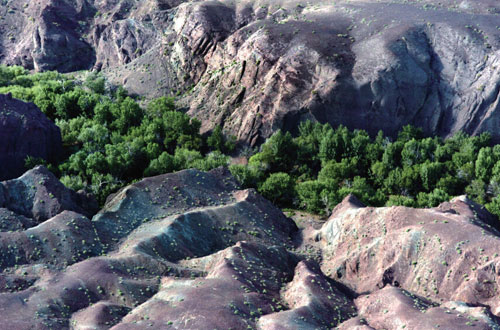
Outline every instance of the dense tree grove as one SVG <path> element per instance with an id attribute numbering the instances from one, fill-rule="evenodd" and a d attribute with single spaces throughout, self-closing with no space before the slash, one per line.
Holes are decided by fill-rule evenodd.
<path id="1" fill-rule="evenodd" d="M 200 122 L 175 109 L 172 98 L 163 97 L 153 100 L 143 109 L 136 99 L 129 96 L 123 88 L 110 89 L 103 78 L 91 73 L 83 83 L 68 76 L 52 72 L 30 74 L 21 67 L 6 67 L 0 66 L 0 93 L 12 93 L 13 97 L 34 103 L 51 119 L 60 127 L 65 151 L 65 156 L 59 164 L 47 164 L 52 171 L 59 175 L 65 185 L 76 190 L 84 188 L 93 192 L 102 204 L 110 193 L 131 182 L 140 178 L 193 167 L 203 170 L 208 170 L 228 163 L 229 158 L 222 153 L 234 149 L 234 142 L 224 138 L 220 128 L 215 129 L 213 135 L 205 139 L 199 134 Z M 29 158 L 25 161 L 28 169 L 44 161 L 44 160 Z"/>
<path id="2" fill-rule="evenodd" d="M 347 195 L 352 193 L 365 203 L 372 206 L 399 205 L 418 207 L 431 207 L 458 195 L 465 193 L 476 201 L 484 205 L 493 213 L 500 217 L 500 145 L 492 146 L 488 132 L 474 138 L 460 133 L 444 141 L 439 138 L 424 137 L 420 129 L 409 126 L 404 127 L 394 142 L 380 133 L 373 139 L 363 130 L 351 131 L 342 126 L 335 129 L 328 124 L 305 122 L 300 125 L 298 137 L 278 131 L 261 146 L 260 151 L 251 157 L 247 165 L 231 165 L 230 170 L 244 186 L 257 188 L 263 195 L 285 207 L 297 207 L 314 213 L 327 214 Z"/>
<path id="3" fill-rule="evenodd" d="M 402 205 L 417 207 L 430 207 L 465 193 L 500 217 L 500 145 L 492 145 L 488 132 L 473 138 L 461 132 L 444 141 L 439 138 L 424 137 L 420 129 L 409 126 L 405 127 L 394 141 L 380 133 L 372 138 L 363 130 L 352 131 L 342 126 L 334 129 L 328 124 L 303 122 L 296 137 L 287 132 L 276 131 L 250 159 L 247 165 L 230 165 L 230 171 L 246 187 L 254 187 L 267 198 L 283 207 L 298 208 L 314 213 L 327 214 L 348 194 L 354 194 L 369 206 Z M 55 72 L 30 74 L 22 67 L 0 67 L 0 93 L 10 92 L 16 98 L 33 102 L 60 127 L 66 156 L 57 164 L 46 164 L 70 188 L 91 190 L 102 204 L 107 196 L 121 187 L 140 178 L 192 167 L 207 170 L 230 163 L 228 154 L 234 150 L 235 140 L 225 136 L 218 125 L 208 137 L 202 137 L 199 132 L 200 122 L 177 110 L 171 98 L 161 97 L 142 106 L 121 87 L 113 88 L 107 85 L 105 79 L 95 74 L 88 74 L 84 82 Z M 25 164 L 29 168 L 44 161 L 28 157 Z"/>

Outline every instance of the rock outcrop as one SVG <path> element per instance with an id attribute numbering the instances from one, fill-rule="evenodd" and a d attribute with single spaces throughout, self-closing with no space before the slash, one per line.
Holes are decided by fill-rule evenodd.
<path id="1" fill-rule="evenodd" d="M 0 270 L 0 309 L 3 315 L 2 326 L 23 329 L 35 326 L 40 329 L 69 328 L 83 329 L 87 327 L 108 328 L 118 322 L 117 328 L 140 328 L 146 326 L 161 328 L 174 322 L 187 322 L 198 313 L 207 317 L 190 321 L 195 329 L 221 327 L 225 324 L 255 325 L 257 316 L 274 308 L 284 308 L 280 301 L 279 290 L 292 276 L 299 257 L 289 252 L 293 247 L 292 237 L 299 231 L 293 221 L 285 216 L 269 202 L 250 190 L 240 190 L 227 170 L 218 169 L 208 173 L 190 170 L 145 179 L 122 190 L 110 198 L 103 209 L 91 220 L 81 214 L 56 208 L 47 201 L 45 205 L 56 214 L 35 227 L 0 233 Z M 40 186 L 36 187 L 34 195 L 44 195 L 51 185 L 50 180 L 40 179 Z M 165 307 L 178 301 L 180 305 L 168 311 Z M 19 179 L 24 183 L 32 174 L 28 173 Z M 245 309 L 244 315 L 235 312 L 235 308 Z M 15 300 L 24 304 L 21 312 Z M 230 305 L 220 313 L 221 306 Z M 37 167 L 34 172 L 45 170 Z"/>
<path id="2" fill-rule="evenodd" d="M 422 127 L 425 133 L 447 137 L 460 130 L 474 135 L 489 130 L 497 141 L 499 80 L 498 31 L 494 22 L 498 15 L 498 4 L 482 0 L 473 3 L 445 1 L 410 2 L 406 1 L 339 1 L 334 3 L 314 2 L 303 3 L 296 1 L 283 3 L 246 1 L 233 5 L 217 2 L 183 3 L 174 9 L 161 45 L 126 66 L 106 71 L 110 79 L 140 94 L 156 95 L 181 92 L 180 104 L 201 120 L 205 131 L 219 124 L 241 141 L 254 145 L 260 143 L 277 129 L 294 129 L 300 121 L 310 119 L 364 129 L 374 134 L 380 129 L 393 136 L 403 125 L 410 124 Z"/>
<path id="3" fill-rule="evenodd" d="M 198 58 L 202 58 L 206 68 L 202 77 L 194 70 L 191 79 L 197 85 L 184 99 L 191 113 L 207 122 L 220 122 L 240 139 L 252 143 L 270 135 L 276 128 L 293 129 L 300 120 L 311 119 L 365 129 L 372 133 L 382 128 L 387 134 L 394 134 L 404 125 L 410 123 L 423 128 L 426 133 L 446 136 L 461 129 L 473 134 L 488 130 L 493 132 L 498 125 L 498 45 L 496 41 L 498 30 L 489 23 L 489 18 L 498 15 L 488 9 L 489 2 L 477 1 L 475 10 L 441 1 L 439 6 L 430 0 L 426 4 L 394 1 L 388 2 L 344 1 L 330 5 L 320 3 L 267 4 L 263 6 L 248 2 L 234 8 L 208 3 L 181 6 L 176 17 L 177 36 L 192 36 L 187 42 L 177 41 L 188 50 L 180 54 L 175 48 L 171 50 L 172 57 L 190 53 L 191 63 L 197 64 L 198 45 L 205 46 Z M 214 30 L 225 32 L 214 34 L 206 21 L 212 11 L 227 12 L 233 23 Z M 225 33 L 228 37 L 220 40 Z"/>
<path id="4" fill-rule="evenodd" d="M 480 327 L 491 329 L 489 322 L 494 322 L 495 318 L 487 313 L 500 314 L 497 265 L 500 260 L 498 253 L 500 241 L 497 220 L 495 224 L 491 215 L 481 206 L 463 196 L 431 209 L 414 209 L 403 207 L 372 208 L 362 206 L 354 197 L 349 196 L 334 210 L 330 220 L 315 234 L 320 238 L 323 262 L 321 266 L 325 274 L 360 294 L 370 294 L 364 299 L 359 297 L 356 301 L 360 315 L 375 328 L 395 329 L 406 321 L 411 329 L 430 328 L 434 317 L 437 325 L 441 319 L 451 329 L 460 329 L 459 325 L 447 322 L 442 315 L 445 311 L 432 308 L 438 306 L 462 315 L 473 314 L 484 315 L 472 317 L 488 321 Z M 423 320 L 416 316 L 420 305 L 431 316 Z M 479 306 L 488 306 L 490 310 L 483 310 Z M 386 292 L 389 297 L 382 299 Z M 371 324 L 370 317 L 374 320 Z"/>
<path id="5" fill-rule="evenodd" d="M 406 291 L 392 286 L 388 286 L 372 294 L 363 296 L 355 300 L 360 316 L 352 319 L 340 325 L 339 330 L 356 329 L 362 330 L 375 329 L 432 329 L 436 328 L 443 329 L 498 329 L 498 321 L 485 307 L 471 307 L 463 303 L 449 302 L 439 306 Z"/>
<path id="6" fill-rule="evenodd" d="M 61 135 L 58 127 L 51 121 L 32 103 L 26 103 L 12 98 L 10 94 L 4 95 L 0 94 L 0 180 L 12 179 L 24 173 L 25 169 L 25 160 L 28 155 L 37 158 L 42 158 L 50 162 L 58 160 L 62 147 Z"/>
<path id="7" fill-rule="evenodd" d="M 113 1 L 22 0 L 9 2 L 1 8 L 0 37 L 2 41 L 2 63 L 22 65 L 39 70 L 73 71 L 83 69 L 103 70 L 111 82 L 122 84 L 132 92 L 150 97 L 169 94 L 178 96 L 179 104 L 201 120 L 204 132 L 221 123 L 227 132 L 237 136 L 240 141 L 255 145 L 278 129 L 294 129 L 301 120 L 310 119 L 364 129 L 374 134 L 380 129 L 391 135 L 407 124 L 421 126 L 425 133 L 447 137 L 460 129 L 474 135 L 489 130 L 499 142 L 499 35 L 497 24 L 500 7 L 494 0 L 460 1 L 374 1 L 344 0 L 333 2 L 311 1 L 241 1 L 236 4 L 216 1 L 186 2 L 181 0 Z"/>
<path id="8" fill-rule="evenodd" d="M 138 3 L 132 0 L 108 1 L 79 0 L 75 1 L 61 0 L 50 0 L 34 1 L 23 0 L 8 3 L 0 8 L 0 13 L 4 19 L 2 25 L 9 28 L 1 32 L 3 46 L 2 61 L 8 64 L 16 64 L 40 71 L 55 70 L 65 72 L 105 67 L 112 63 L 117 66 L 126 63 L 142 54 L 141 49 L 147 50 L 151 41 L 155 40 L 156 30 L 151 23 L 153 13 L 169 8 L 168 2 L 151 0 Z"/>
<path id="9" fill-rule="evenodd" d="M 85 215 L 90 218 L 97 212 L 98 206 L 94 198 L 82 192 L 75 192 L 65 187 L 55 176 L 43 166 L 37 166 L 16 179 L 0 182 L 0 206 L 25 217 L 27 217 L 39 223 L 43 222 L 55 216 L 65 210 L 74 211 Z"/>

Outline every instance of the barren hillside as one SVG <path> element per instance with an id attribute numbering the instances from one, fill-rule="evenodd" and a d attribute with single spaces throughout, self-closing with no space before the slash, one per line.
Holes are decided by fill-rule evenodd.
<path id="1" fill-rule="evenodd" d="M 208 173 L 190 170 L 145 179 L 122 190 L 110 198 L 104 208 L 95 215 L 89 200 L 61 187 L 53 175 L 41 166 L 18 178 L 0 183 L 1 228 L 0 289 L 1 328 L 10 329 L 325 329 L 430 329 L 438 326 L 442 329 L 495 329 L 500 328 L 497 273 L 499 233 L 491 224 L 494 219 L 478 205 L 460 197 L 433 209 L 413 209 L 402 207 L 368 208 L 349 195 L 324 224 L 315 220 L 303 222 L 300 227 L 252 190 L 240 190 L 226 170 L 218 169 Z"/>

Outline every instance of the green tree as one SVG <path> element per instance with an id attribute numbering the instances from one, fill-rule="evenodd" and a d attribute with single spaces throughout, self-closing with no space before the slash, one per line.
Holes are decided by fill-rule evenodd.
<path id="1" fill-rule="evenodd" d="M 500 217 L 500 196 L 497 196 L 493 198 L 490 203 L 486 204 L 486 206 L 487 210 L 498 217 Z"/>
<path id="2" fill-rule="evenodd" d="M 225 155 L 218 151 L 213 151 L 208 154 L 203 158 L 194 162 L 193 163 L 193 167 L 203 171 L 208 171 L 215 168 L 222 166 L 227 166 L 229 163 L 229 157 Z"/>
<path id="3" fill-rule="evenodd" d="M 351 194 L 355 195 L 362 202 L 367 205 L 372 205 L 377 206 L 382 205 L 385 198 L 381 193 L 377 193 L 372 186 L 368 183 L 367 179 L 357 176 L 351 181 L 346 184 L 339 189 L 338 194 L 339 199 L 342 199 Z"/>
<path id="4" fill-rule="evenodd" d="M 415 207 L 416 203 L 414 199 L 410 197 L 406 196 L 398 195 L 390 195 L 385 204 L 385 206 L 400 206 L 411 207 Z"/>
<path id="5" fill-rule="evenodd" d="M 422 192 L 418 193 L 417 198 L 417 206 L 422 207 L 434 207 L 438 205 L 443 202 L 448 201 L 450 200 L 450 196 L 444 191 L 440 189 L 436 188 L 432 192 L 428 193 Z"/>
<path id="6" fill-rule="evenodd" d="M 420 175 L 423 186 L 426 191 L 431 191 L 435 187 L 437 182 L 446 174 L 446 165 L 442 163 L 434 162 L 430 162 L 428 161 L 420 166 Z"/>
<path id="7" fill-rule="evenodd" d="M 484 205 L 486 202 L 486 196 L 487 186 L 483 181 L 479 180 L 473 180 L 465 189 L 466 194 L 467 193 L 468 197 L 479 203 Z"/>
<path id="8" fill-rule="evenodd" d="M 398 136 L 397 140 L 401 142 L 405 143 L 413 139 L 417 140 L 422 138 L 423 136 L 423 132 L 421 128 L 418 128 L 411 125 L 405 125 L 398 134 Z"/>
<path id="9" fill-rule="evenodd" d="M 300 207 L 310 212 L 320 214 L 324 214 L 326 205 L 321 197 L 321 193 L 325 188 L 325 184 L 317 180 L 311 180 L 309 181 L 301 182 L 297 184 L 296 188 L 298 197 L 300 202 Z"/>
<path id="10" fill-rule="evenodd" d="M 284 134 L 279 130 L 271 136 L 261 147 L 261 152 L 251 157 L 249 161 L 250 164 L 259 162 L 265 164 L 268 168 L 269 172 L 290 172 L 294 165 L 296 157 L 296 148 L 291 134 L 288 132 Z"/>
<path id="11" fill-rule="evenodd" d="M 81 94 L 79 91 L 71 91 L 66 93 L 58 95 L 55 98 L 54 107 L 55 105 L 55 112 L 58 118 L 66 119 L 71 119 L 76 117 L 82 114 L 82 111 L 78 104 L 78 101 Z"/>
<path id="12" fill-rule="evenodd" d="M 356 173 L 356 159 L 348 159 L 344 158 L 341 162 L 329 161 L 325 164 L 319 173 L 318 178 L 321 182 L 329 179 L 338 182 L 354 177 Z"/>
<path id="13" fill-rule="evenodd" d="M 401 166 L 401 153 L 404 147 L 404 143 L 401 141 L 397 141 L 387 145 L 382 156 L 382 162 L 386 164 L 390 169 L 394 169 Z"/>
<path id="14" fill-rule="evenodd" d="M 116 118 L 112 124 L 121 134 L 125 134 L 131 127 L 139 125 L 141 123 L 143 116 L 143 111 L 135 101 L 132 98 L 128 97 L 123 100 L 118 108 L 112 109 L 118 112 L 113 113 L 114 117 Z"/>
<path id="15" fill-rule="evenodd" d="M 157 159 L 153 159 L 148 166 L 144 172 L 144 176 L 153 176 L 171 172 L 175 170 L 175 161 L 174 157 L 166 152 L 163 152 Z"/>
<path id="16" fill-rule="evenodd" d="M 256 188 L 264 181 L 265 177 L 264 169 L 261 169 L 258 165 L 254 164 L 250 165 L 235 164 L 229 166 L 230 171 L 231 173 L 243 187 L 248 188 Z"/>
<path id="17" fill-rule="evenodd" d="M 286 173 L 279 172 L 277 173 L 272 173 L 264 182 L 258 189 L 263 196 L 268 199 L 274 203 L 278 203 L 282 205 L 292 205 L 294 196 L 294 187 L 295 183 L 292 177 Z"/>
<path id="18" fill-rule="evenodd" d="M 176 111 L 175 102 L 173 97 L 160 97 L 151 101 L 148 105 L 147 110 L 150 116 L 157 117 L 162 117 L 165 113 L 173 111 Z"/>
<path id="19" fill-rule="evenodd" d="M 106 84 L 105 78 L 96 73 L 91 73 L 93 74 L 88 75 L 85 82 L 85 86 L 95 93 L 100 94 L 105 94 L 106 90 L 105 89 L 105 82 Z"/>
<path id="20" fill-rule="evenodd" d="M 200 150 L 201 146 L 201 138 L 199 134 L 199 130 L 202 124 L 198 120 L 192 119 L 187 115 L 183 113 L 175 111 L 169 111 L 164 114 L 162 118 L 163 122 L 163 127 L 164 143 L 165 147 L 168 152 L 174 152 L 178 146 L 189 149 Z"/>
<path id="21" fill-rule="evenodd" d="M 489 147 L 482 147 L 479 151 L 475 165 L 475 174 L 476 178 L 485 182 L 488 181 L 492 174 L 493 167 L 494 167 L 497 160 L 493 152 L 493 149 Z"/>
<path id="22" fill-rule="evenodd" d="M 467 184 L 464 180 L 462 180 L 455 176 L 449 175 L 447 175 L 441 178 L 440 178 L 436 184 L 436 188 L 438 188 L 446 192 L 449 196 L 457 195 L 461 194 L 464 190 L 464 189 Z"/>
<path id="23" fill-rule="evenodd" d="M 222 127 L 220 125 L 216 125 L 211 135 L 207 139 L 207 145 L 213 149 L 222 153 L 227 153 L 232 152 L 235 148 L 235 139 L 230 139 L 232 138 L 227 139 L 224 135 L 222 131 Z"/>
<path id="24" fill-rule="evenodd" d="M 114 120 L 114 114 L 119 114 L 120 110 L 117 104 L 114 103 L 109 100 L 105 100 L 95 105 L 94 110 L 93 108 L 94 114 L 94 119 L 99 123 L 105 125 L 110 125 Z"/>

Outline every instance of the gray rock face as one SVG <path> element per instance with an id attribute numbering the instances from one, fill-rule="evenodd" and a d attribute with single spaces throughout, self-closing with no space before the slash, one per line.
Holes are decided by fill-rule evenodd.
<path id="1" fill-rule="evenodd" d="M 127 20 L 122 20 L 114 22 L 110 25 L 105 27 L 103 31 L 99 35 L 99 29 L 96 30 L 96 36 L 99 36 L 97 44 L 97 56 L 96 63 L 94 67 L 99 70 L 103 68 L 114 66 L 118 63 L 125 64 L 130 62 L 141 55 L 149 49 L 154 46 L 156 39 L 153 31 L 145 27 L 140 22 L 131 19 Z"/>
<path id="2" fill-rule="evenodd" d="M 200 41 L 204 38 L 218 44 L 203 57 L 207 67 L 202 78 L 192 77 L 198 83 L 192 93 L 184 98 L 191 113 L 203 119 L 205 123 L 223 122 L 226 129 L 245 141 L 254 143 L 261 137 L 267 137 L 278 128 L 293 129 L 300 120 L 311 119 L 365 129 L 372 133 L 382 128 L 387 134 L 394 134 L 405 124 L 421 126 L 426 133 L 447 136 L 459 130 L 474 134 L 489 130 L 496 134 L 498 94 L 498 45 L 495 41 L 498 34 L 488 21 L 496 14 L 477 15 L 473 11 L 452 8 L 446 4 L 429 10 L 418 5 L 393 2 L 342 2 L 337 6 L 311 4 L 300 10 L 285 7 L 278 9 L 270 4 L 266 9 L 267 15 L 259 16 L 259 11 L 253 7 L 250 22 L 243 27 L 236 23 L 245 21 L 243 8 L 233 9 L 234 30 L 226 29 L 229 36 L 221 42 L 210 35 L 207 27 L 202 38 L 187 29 L 200 15 L 177 15 L 176 20 L 184 22 L 174 25 L 183 27 L 179 35 L 188 35 Z M 201 7 L 211 4 L 197 4 Z"/>
<path id="3" fill-rule="evenodd" d="M 2 6 L 1 10 L 4 24 L 9 27 L 8 33 L 3 33 L 2 38 L 4 42 L 3 61 L 8 64 L 17 64 L 40 71 L 51 70 L 58 70 L 64 72 L 91 68 L 90 63 L 96 60 L 92 47 L 81 36 L 82 29 L 85 25 L 86 18 L 94 15 L 96 11 L 87 0 L 70 1 L 66 0 L 44 0 L 42 1 L 17 1 L 6 6 Z"/>
<path id="4" fill-rule="evenodd" d="M 21 175 L 25 170 L 24 164 L 27 156 L 39 157 L 49 161 L 53 161 L 57 159 L 62 148 L 61 134 L 59 128 L 44 115 L 34 104 L 28 103 L 13 99 L 10 95 L 0 95 L 0 180 L 10 179 Z"/>
<path id="5" fill-rule="evenodd" d="M 21 0 L 0 8 L 0 13 L 4 19 L 0 25 L 7 27 L 8 32 L 0 32 L 0 38 L 3 42 L 2 62 L 8 64 L 18 64 L 37 71 L 54 70 L 66 72 L 88 69 L 105 67 L 109 65 L 120 65 L 126 63 L 140 55 L 151 46 L 151 41 L 158 41 L 156 34 L 157 29 L 152 23 L 155 12 L 167 9 L 176 4 L 176 1 L 165 1 L 151 0 L 138 2 L 131 0 L 107 0 L 103 1 L 85 0 L 47 0 L 37 1 Z M 142 27 L 144 23 L 148 27 Z"/>
<path id="6" fill-rule="evenodd" d="M 203 130 L 208 130 L 221 123 L 228 132 L 253 145 L 272 134 L 277 128 L 294 129 L 300 121 L 310 119 L 364 129 L 375 134 L 380 128 L 388 134 L 395 134 L 403 125 L 410 124 L 422 127 L 425 133 L 446 137 L 461 129 L 473 135 L 490 130 L 497 141 L 499 80 L 498 31 L 493 23 L 498 15 L 498 4 L 485 0 L 470 4 L 463 1 L 459 6 L 450 1 L 417 3 L 398 1 L 338 1 L 333 5 L 313 1 L 305 5 L 298 2 L 267 2 L 258 4 L 248 1 L 229 6 L 216 2 L 183 3 L 174 10 L 161 46 L 126 66 L 108 73 L 111 79 L 140 94 L 155 96 L 179 90 L 189 92 L 182 95 L 180 103 L 203 122 Z M 152 64 L 145 73 L 137 69 Z"/>

